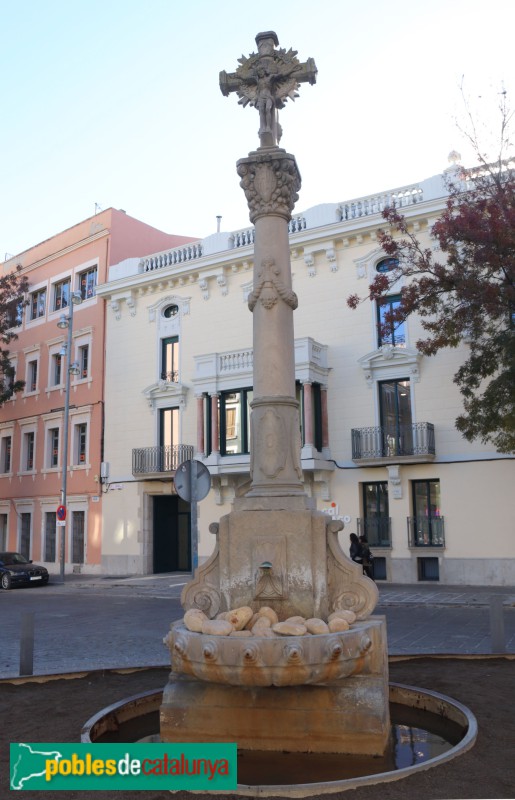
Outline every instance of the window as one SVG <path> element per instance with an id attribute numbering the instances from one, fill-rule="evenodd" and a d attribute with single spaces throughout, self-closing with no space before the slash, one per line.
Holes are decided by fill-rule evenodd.
<path id="1" fill-rule="evenodd" d="M 386 457 L 401 455 L 413 455 L 413 437 L 411 408 L 410 379 L 401 379 L 391 381 L 383 381 L 378 384 L 379 392 L 379 400 L 382 442 L 382 455 Z"/>
<path id="2" fill-rule="evenodd" d="M 61 310 L 69 305 L 70 289 L 70 280 L 69 278 L 54 284 L 53 292 L 53 310 L 56 311 Z"/>
<path id="3" fill-rule="evenodd" d="M 28 362 L 27 379 L 27 392 L 36 392 L 37 388 L 38 368 L 38 360 L 32 360 Z"/>
<path id="4" fill-rule="evenodd" d="M 48 465 L 50 468 L 54 468 L 58 467 L 59 463 L 59 428 L 53 428 L 48 431 L 49 456 L 48 459 Z"/>
<path id="5" fill-rule="evenodd" d="M 163 316 L 168 319 L 173 317 L 177 315 L 179 313 L 179 309 L 178 305 L 174 304 L 166 307 L 163 312 Z"/>
<path id="6" fill-rule="evenodd" d="M 413 514 L 411 543 L 416 546 L 444 546 L 444 520 L 441 515 L 440 494 L 440 480 L 413 480 L 412 485 L 412 492 Z"/>
<path id="7" fill-rule="evenodd" d="M 95 296 L 95 289 L 97 282 L 97 265 L 79 274 L 79 290 L 82 300 L 85 300 Z"/>
<path id="8" fill-rule="evenodd" d="M 0 550 L 5 552 L 8 548 L 8 517 L 7 513 L 0 513 Z"/>
<path id="9" fill-rule="evenodd" d="M 253 396 L 253 390 L 249 388 L 231 392 L 224 392 L 220 395 L 219 402 L 220 426 L 220 449 L 221 455 L 249 454 L 250 424 L 250 406 Z"/>
<path id="10" fill-rule="evenodd" d="M 362 484 L 363 500 L 363 521 L 358 521 L 359 535 L 365 535 L 371 547 L 374 546 L 389 546 L 391 543 L 390 528 L 389 507 L 388 486 L 387 482 L 373 482 Z"/>
<path id="11" fill-rule="evenodd" d="M 44 560 L 47 562 L 55 562 L 57 553 L 56 542 L 56 512 L 45 512 L 45 543 Z"/>
<path id="12" fill-rule="evenodd" d="M 9 366 L 6 367 L 4 374 L 4 379 L 3 383 L 6 391 L 11 391 L 13 387 L 16 380 L 16 374 L 17 364 L 11 361 Z"/>
<path id="13" fill-rule="evenodd" d="M 376 265 L 376 271 L 381 273 L 385 273 L 391 271 L 397 267 L 399 263 L 398 259 L 393 257 L 388 257 L 380 260 Z"/>
<path id="14" fill-rule="evenodd" d="M 72 511 L 72 563 L 79 564 L 84 564 L 84 549 L 85 511 Z"/>
<path id="15" fill-rule="evenodd" d="M 377 327 L 378 347 L 387 344 L 403 347 L 406 347 L 406 326 L 404 321 L 392 323 L 389 319 L 394 311 L 400 306 L 401 300 L 400 295 L 393 295 L 386 298 L 377 304 Z"/>
<path id="16" fill-rule="evenodd" d="M 32 431 L 24 434 L 24 459 L 23 463 L 25 471 L 34 471 L 34 461 L 35 439 L 35 433 Z"/>
<path id="17" fill-rule="evenodd" d="M 82 345 L 78 348 L 80 375 L 80 379 L 84 379 L 88 377 L 89 363 L 89 344 L 84 344 L 86 345 Z"/>
<path id="18" fill-rule="evenodd" d="M 47 294 L 46 287 L 32 293 L 30 297 L 30 319 L 33 320 L 45 316 L 46 310 L 46 300 Z"/>
<path id="19" fill-rule="evenodd" d="M 161 372 L 160 376 L 162 380 L 168 383 L 177 383 L 179 379 L 179 342 L 178 337 L 170 337 L 162 340 L 161 365 Z"/>
<path id="20" fill-rule="evenodd" d="M 29 512 L 24 512 L 20 514 L 20 542 L 19 551 L 28 561 L 30 558 L 31 530 L 31 520 L 32 514 Z"/>
<path id="21" fill-rule="evenodd" d="M 82 465 L 86 464 L 87 442 L 87 423 L 83 423 L 76 425 L 76 465 Z"/>
<path id="22" fill-rule="evenodd" d="M 7 327 L 18 327 L 22 324 L 23 318 L 23 309 L 25 304 L 24 301 L 11 301 L 7 307 Z"/>
<path id="23" fill-rule="evenodd" d="M 61 385 L 62 377 L 62 357 L 59 352 L 52 355 L 51 362 L 51 386 L 57 386 Z"/>
<path id="24" fill-rule="evenodd" d="M 417 558 L 418 578 L 419 581 L 439 581 L 439 561 L 437 557 L 424 557 L 422 558 Z"/>
<path id="25" fill-rule="evenodd" d="M 6 436 L 1 439 L 0 456 L 0 471 L 3 473 L 11 473 L 11 460 L 12 438 L 11 436 Z"/>

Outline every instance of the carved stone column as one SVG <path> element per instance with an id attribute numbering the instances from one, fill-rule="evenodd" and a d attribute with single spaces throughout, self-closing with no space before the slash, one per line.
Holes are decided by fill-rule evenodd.
<path id="1" fill-rule="evenodd" d="M 205 450 L 204 427 L 204 399 L 203 395 L 199 395 L 196 397 L 197 403 L 197 454 L 204 455 Z"/>
<path id="2" fill-rule="evenodd" d="M 211 403 L 211 453 L 216 454 L 220 452 L 219 434 L 218 411 L 218 404 L 217 402 L 219 395 L 215 393 L 210 395 Z"/>
<path id="3" fill-rule="evenodd" d="M 304 417 L 304 445 L 306 446 L 313 447 L 314 443 L 313 420 L 312 384 L 306 381 L 303 385 Z"/>
<path id="4" fill-rule="evenodd" d="M 322 429 L 322 449 L 325 455 L 329 450 L 329 433 L 328 410 L 328 393 L 327 386 L 321 386 L 321 407 Z"/>
<path id="5" fill-rule="evenodd" d="M 294 157 L 278 147 L 263 147 L 238 161 L 237 168 L 249 207 L 250 220 L 255 226 L 254 286 L 248 300 L 249 307 L 253 314 L 254 368 L 254 395 L 251 418 L 251 470 L 252 486 L 247 496 L 272 495 L 304 495 L 300 457 L 299 410 L 295 395 L 295 374 L 293 312 L 298 302 L 292 287 L 288 226 L 301 181 Z"/>

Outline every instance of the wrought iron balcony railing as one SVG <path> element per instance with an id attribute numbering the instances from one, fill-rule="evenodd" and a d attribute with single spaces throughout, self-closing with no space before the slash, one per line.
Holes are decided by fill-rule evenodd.
<path id="1" fill-rule="evenodd" d="M 391 547 L 391 518 L 384 516 L 378 516 L 376 517 L 357 518 L 357 527 L 358 535 L 362 535 L 366 536 L 368 543 L 371 547 Z"/>
<path id="2" fill-rule="evenodd" d="M 158 446 L 143 448 L 135 448 L 132 452 L 132 474 L 135 475 L 163 473 L 170 473 L 175 472 L 177 468 L 182 462 L 193 458 L 194 454 L 194 447 L 189 445 L 171 445 L 167 446 Z"/>
<path id="3" fill-rule="evenodd" d="M 410 456 L 435 456 L 435 437 L 433 424 L 426 422 L 420 422 L 407 425 L 400 425 L 392 428 L 381 426 L 352 429 L 352 460 L 394 458 Z"/>
<path id="4" fill-rule="evenodd" d="M 408 542 L 410 547 L 445 547 L 444 524 L 444 517 L 424 516 L 407 517 L 408 533 Z"/>

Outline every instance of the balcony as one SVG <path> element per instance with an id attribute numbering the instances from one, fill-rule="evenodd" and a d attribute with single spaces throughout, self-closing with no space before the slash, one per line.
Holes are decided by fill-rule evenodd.
<path id="1" fill-rule="evenodd" d="M 416 463 L 433 461 L 435 456 L 435 437 L 433 424 L 426 422 L 420 422 L 391 428 L 381 426 L 352 429 L 352 459 L 362 465 L 375 465 L 397 463 Z"/>
<path id="2" fill-rule="evenodd" d="M 144 475 L 146 479 L 162 479 L 164 474 L 172 477 L 180 463 L 194 458 L 194 447 L 189 445 L 170 445 L 168 446 L 158 446 L 143 448 L 135 448 L 132 452 L 132 473 L 134 477 Z"/>
<path id="3" fill-rule="evenodd" d="M 391 547 L 391 518 L 384 516 L 357 518 L 357 530 L 359 536 L 365 536 L 371 548 Z"/>
<path id="4" fill-rule="evenodd" d="M 442 548 L 445 546 L 444 525 L 444 517 L 425 516 L 407 517 L 408 533 L 408 541 L 409 547 L 420 548 L 433 547 Z"/>

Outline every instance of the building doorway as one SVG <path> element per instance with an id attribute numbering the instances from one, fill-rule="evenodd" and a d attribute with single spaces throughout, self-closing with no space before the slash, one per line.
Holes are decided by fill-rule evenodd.
<path id="1" fill-rule="evenodd" d="M 153 496 L 153 573 L 180 572 L 191 572 L 190 504 L 175 495 Z"/>

